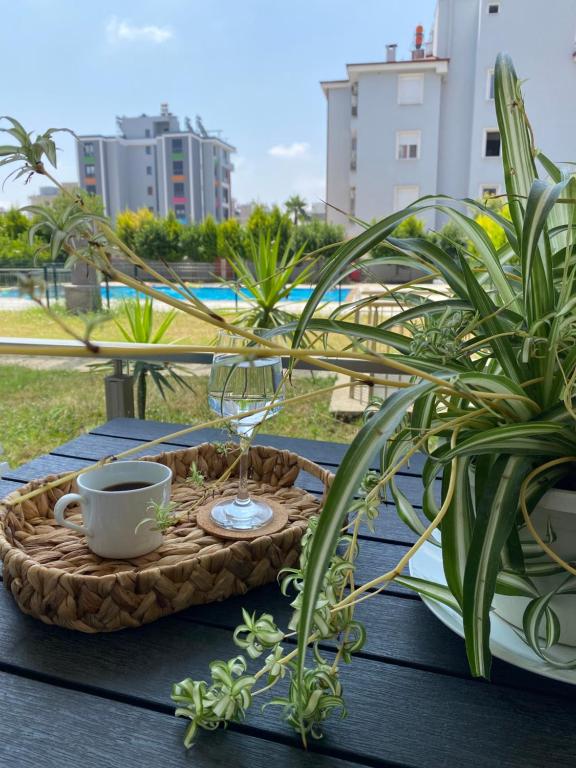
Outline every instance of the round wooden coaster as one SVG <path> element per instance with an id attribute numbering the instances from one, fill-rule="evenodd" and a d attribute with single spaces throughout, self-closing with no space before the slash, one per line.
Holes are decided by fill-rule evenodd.
<path id="1" fill-rule="evenodd" d="M 268 523 L 256 529 L 242 531 L 244 530 L 229 529 L 222 527 L 211 518 L 211 511 L 214 506 L 226 500 L 232 500 L 235 496 L 227 497 L 222 496 L 203 507 L 197 512 L 196 524 L 206 532 L 220 538 L 239 540 L 250 540 L 275 533 L 283 529 L 288 521 L 288 509 L 271 498 L 262 496 L 257 499 L 266 502 L 272 509 L 274 515 Z"/>

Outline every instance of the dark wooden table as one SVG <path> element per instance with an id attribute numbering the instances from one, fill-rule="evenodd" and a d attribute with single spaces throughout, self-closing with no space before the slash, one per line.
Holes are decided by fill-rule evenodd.
<path id="1" fill-rule="evenodd" d="M 156 768 L 176 766 L 254 768 L 341 768 L 358 765 L 464 768 L 576 766 L 576 689 L 525 672 L 496 660 L 491 684 L 469 678 L 462 641 L 443 626 L 412 593 L 396 586 L 362 604 L 357 610 L 369 629 L 365 649 L 341 674 L 350 715 L 343 721 L 329 721 L 324 738 L 304 753 L 292 731 L 280 721 L 277 712 L 255 706 L 246 722 L 215 733 L 202 734 L 189 754 L 181 744 L 187 721 L 174 718 L 170 696 L 171 684 L 186 677 L 205 679 L 210 660 L 234 656 L 232 630 L 240 620 L 240 608 L 272 612 L 280 623 L 286 622 L 290 609 L 274 584 L 220 604 L 191 609 L 137 630 L 91 636 L 50 627 L 20 613 L 9 594 L 0 590 L 0 766 L 66 768 L 79 766 Z M 175 431 L 177 425 L 118 418 L 9 473 L 0 483 L 2 496 L 22 483 L 50 473 L 81 468 L 97 459 Z M 357 576 L 359 583 L 387 570 L 404 552 L 413 538 L 390 509 L 383 509 L 374 534 L 363 530 Z M 334 470 L 345 452 L 344 445 L 264 436 L 262 443 L 290 449 Z M 401 478 L 402 489 L 416 505 L 421 495 L 418 460 Z M 158 452 L 222 437 L 216 431 L 202 431 L 157 447 Z M 320 490 L 316 483 L 304 478 L 303 484 L 312 492 Z"/>

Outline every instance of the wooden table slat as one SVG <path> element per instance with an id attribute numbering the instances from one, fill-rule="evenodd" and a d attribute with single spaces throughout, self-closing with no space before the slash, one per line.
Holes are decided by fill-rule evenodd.
<path id="1" fill-rule="evenodd" d="M 221 768 L 232 765 L 239 768 L 289 768 L 355 768 L 359 763 L 328 756 L 307 753 L 296 747 L 273 742 L 231 730 L 209 734 L 198 742 L 190 754 L 181 746 L 185 722 L 170 715 L 64 688 L 0 672 L 0 687 L 2 691 L 2 716 L 0 720 L 0 765 L 16 768 L 149 768 L 188 768 L 192 765 L 204 768 Z"/>

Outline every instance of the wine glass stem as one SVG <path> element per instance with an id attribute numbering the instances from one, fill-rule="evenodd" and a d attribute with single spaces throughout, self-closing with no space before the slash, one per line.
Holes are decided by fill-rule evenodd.
<path id="1" fill-rule="evenodd" d="M 247 506 L 250 502 L 250 497 L 248 491 L 248 457 L 249 439 L 243 436 L 240 436 L 240 446 L 241 454 L 239 464 L 239 480 L 238 491 L 235 503 L 241 506 Z"/>

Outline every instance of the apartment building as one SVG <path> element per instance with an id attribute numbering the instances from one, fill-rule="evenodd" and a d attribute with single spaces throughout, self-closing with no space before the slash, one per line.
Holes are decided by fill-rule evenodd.
<path id="1" fill-rule="evenodd" d="M 194 128 L 187 119 L 185 130 L 181 130 L 178 118 L 169 111 L 167 104 L 162 104 L 159 116 L 117 117 L 119 136 L 80 135 L 78 147 L 78 163 L 80 186 L 87 191 L 102 196 L 107 215 L 114 217 L 121 210 L 146 208 L 160 216 L 166 216 L 171 210 L 182 223 L 199 222 L 210 215 L 218 222 L 232 217 L 231 155 L 236 149 L 215 133 L 205 129 L 199 117 Z"/>
<path id="2" fill-rule="evenodd" d="M 434 26 L 426 43 L 422 27 L 417 27 L 410 59 L 398 61 L 396 44 L 387 45 L 384 62 L 347 64 L 347 79 L 321 82 L 327 101 L 327 202 L 368 222 L 408 205 L 422 195 L 439 193 L 477 199 L 504 192 L 500 141 L 494 103 L 494 61 L 501 50 L 512 55 L 518 74 L 524 81 L 525 103 L 540 147 L 556 161 L 576 160 L 576 112 L 571 105 L 576 92 L 575 34 L 576 30 L 576 1 L 558 0 L 544 4 L 537 0 L 437 0 Z M 327 220 L 355 229 L 344 215 L 328 207 Z"/>

